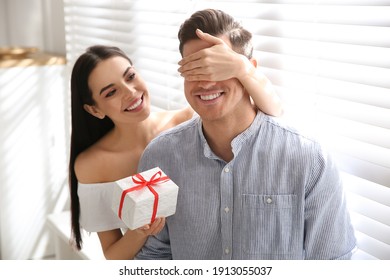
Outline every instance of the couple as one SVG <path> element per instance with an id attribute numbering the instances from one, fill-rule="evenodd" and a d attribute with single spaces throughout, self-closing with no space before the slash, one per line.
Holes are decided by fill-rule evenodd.
<path id="1" fill-rule="evenodd" d="M 79 250 L 83 244 L 79 226 L 98 234 L 106 259 L 349 259 L 356 243 L 346 206 L 339 174 L 331 158 L 316 142 L 285 126 L 267 115 L 281 115 L 281 105 L 268 80 L 256 69 L 257 63 L 252 57 L 251 34 L 225 12 L 207 9 L 195 13 L 181 25 L 178 35 L 182 58 L 179 70 L 184 78 L 184 89 L 186 98 L 191 107 L 176 111 L 151 113 L 147 87 L 126 55 L 115 47 L 92 46 L 75 63 L 71 80 L 72 102 L 72 126 L 70 174 L 72 222 L 72 231 L 75 244 Z M 154 223 L 135 230 L 121 231 L 125 226 L 111 209 L 111 182 L 159 166 L 180 188 L 175 216 L 157 219 Z"/>

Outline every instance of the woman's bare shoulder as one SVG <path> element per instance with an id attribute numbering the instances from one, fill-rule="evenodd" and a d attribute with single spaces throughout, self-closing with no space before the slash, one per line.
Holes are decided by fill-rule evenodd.
<path id="1" fill-rule="evenodd" d="M 105 170 L 105 166 L 108 161 L 108 154 L 104 150 L 99 148 L 99 146 L 91 146 L 91 147 L 79 154 L 76 159 L 74 168 L 78 181 L 84 183 L 93 183 L 102 182 L 102 176 Z"/>
<path id="2" fill-rule="evenodd" d="M 193 109 L 189 106 L 186 107 L 182 109 L 176 111 L 174 117 L 175 125 L 177 125 L 192 118 L 194 114 L 194 113 Z"/>
<path id="3" fill-rule="evenodd" d="M 109 141 L 103 143 L 99 141 L 78 155 L 75 162 L 75 170 L 76 176 L 79 182 L 88 184 L 89 183 L 98 183 L 111 182 L 135 174 L 137 170 L 139 159 L 143 151 L 143 149 L 131 147 L 128 149 L 114 149 L 110 148 Z"/>
<path id="4" fill-rule="evenodd" d="M 157 112 L 155 114 L 155 119 L 158 123 L 162 130 L 168 129 L 173 127 L 192 118 L 194 114 L 194 112 L 190 106 L 177 110 L 172 110 Z"/>

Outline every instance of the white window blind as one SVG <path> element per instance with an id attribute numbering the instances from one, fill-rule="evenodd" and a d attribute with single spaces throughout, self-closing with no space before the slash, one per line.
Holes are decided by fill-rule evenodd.
<path id="1" fill-rule="evenodd" d="M 254 35 L 255 56 L 259 61 L 260 67 L 273 83 L 285 103 L 285 120 L 315 136 L 332 151 L 341 169 L 347 192 L 347 197 L 360 248 L 354 258 L 373 259 L 390 259 L 390 15 L 390 0 L 332 0 L 228 1 L 156 1 L 150 0 L 118 1 L 89 1 L 65 0 L 66 29 L 68 58 L 71 64 L 81 51 L 90 45 L 99 43 L 116 45 L 127 51 L 150 88 L 154 109 L 171 109 L 184 106 L 183 83 L 176 70 L 179 58 L 177 34 L 180 24 L 194 11 L 208 7 L 222 9 L 241 21 Z"/>
<path id="2" fill-rule="evenodd" d="M 95 44 L 104 44 L 117 46 L 124 50 L 131 58 L 136 68 L 147 82 L 149 91 L 151 95 L 151 102 L 154 110 L 163 109 L 175 109 L 183 107 L 186 99 L 182 93 L 182 80 L 177 71 L 180 55 L 178 51 L 177 34 L 179 25 L 186 17 L 192 1 L 136 1 L 120 0 L 108 1 L 64 0 L 67 50 L 69 64 L 71 68 L 75 60 L 88 46 Z"/>

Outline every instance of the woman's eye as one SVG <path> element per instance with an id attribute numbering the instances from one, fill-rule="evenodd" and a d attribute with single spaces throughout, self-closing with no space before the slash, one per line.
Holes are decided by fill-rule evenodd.
<path id="1" fill-rule="evenodd" d="M 116 91 L 117 90 L 112 90 L 108 92 L 105 97 L 110 97 L 114 95 Z"/>
<path id="2" fill-rule="evenodd" d="M 129 74 L 127 77 L 128 82 L 129 81 L 134 79 L 135 77 L 135 73 L 131 73 L 133 74 Z"/>

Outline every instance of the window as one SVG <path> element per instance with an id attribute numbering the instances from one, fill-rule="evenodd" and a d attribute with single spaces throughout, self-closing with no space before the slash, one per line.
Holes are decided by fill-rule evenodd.
<path id="1" fill-rule="evenodd" d="M 208 7 L 222 9 L 242 21 L 243 25 L 254 34 L 255 56 L 259 61 L 260 67 L 273 83 L 286 104 L 286 120 L 316 136 L 331 149 L 339 164 L 345 183 L 349 205 L 360 248 L 355 258 L 372 259 L 390 259 L 390 78 L 390 0 L 291 0 L 269 1 L 265 0 L 229 1 L 154 1 L 150 0 L 136 1 L 99 1 L 65 0 L 65 8 L 68 58 L 71 66 L 78 54 L 91 44 L 101 43 L 117 45 L 129 53 L 138 69 L 148 84 L 152 97 L 152 105 L 155 110 L 179 108 L 185 104 L 181 79 L 176 70 L 180 55 L 178 51 L 177 31 L 181 23 L 196 10 Z"/>
<path id="2" fill-rule="evenodd" d="M 165 109 L 176 109 L 182 107 L 186 103 L 182 90 L 182 80 L 177 71 L 180 55 L 178 51 L 177 34 L 179 26 L 191 10 L 192 1 L 103 1 L 66 0 L 65 5 L 65 22 L 67 49 L 67 57 L 70 68 L 79 55 L 89 46 L 93 44 L 105 44 L 118 46 L 129 54 L 136 68 L 147 82 L 149 91 L 152 95 L 152 106 L 154 110 Z"/>

